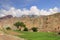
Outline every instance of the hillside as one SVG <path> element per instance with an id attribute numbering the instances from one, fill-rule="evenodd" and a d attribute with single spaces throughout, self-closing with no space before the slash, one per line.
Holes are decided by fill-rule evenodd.
<path id="1" fill-rule="evenodd" d="M 37 27 L 40 33 L 40 31 L 48 32 L 52 31 L 50 32 L 56 32 L 60 31 L 60 13 L 54 13 L 56 14 L 46 16 L 42 16 L 32 15 L 24 15 L 21 17 L 13 17 L 10 15 L 8 15 L 4 17 L 0 18 L 0 28 L 3 29 L 1 28 L 6 28 L 8 26 L 12 28 L 12 29 L 16 29 L 16 28 L 13 24 L 16 22 L 20 21 L 24 22 L 26 26 L 29 30 L 33 27 Z"/>

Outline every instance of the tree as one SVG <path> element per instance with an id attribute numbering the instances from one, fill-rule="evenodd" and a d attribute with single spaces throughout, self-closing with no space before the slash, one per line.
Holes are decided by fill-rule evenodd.
<path id="1" fill-rule="evenodd" d="M 21 29 L 21 27 L 26 27 L 26 25 L 22 22 L 17 22 L 14 24 L 20 31 Z"/>
<path id="2" fill-rule="evenodd" d="M 36 27 L 34 27 L 32 28 L 33 32 L 37 32 L 38 31 Z"/>

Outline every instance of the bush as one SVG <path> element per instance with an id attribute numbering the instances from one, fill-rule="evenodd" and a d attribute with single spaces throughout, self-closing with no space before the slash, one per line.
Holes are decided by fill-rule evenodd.
<path id="1" fill-rule="evenodd" d="M 11 30 L 11 28 L 9 27 L 7 27 L 6 30 Z"/>
<path id="2" fill-rule="evenodd" d="M 23 31 L 28 31 L 28 28 L 25 27 Z"/>
<path id="3" fill-rule="evenodd" d="M 60 32 L 57 33 L 60 35 Z"/>
<path id="4" fill-rule="evenodd" d="M 37 32 L 38 31 L 36 27 L 34 27 L 32 28 L 33 32 Z"/>

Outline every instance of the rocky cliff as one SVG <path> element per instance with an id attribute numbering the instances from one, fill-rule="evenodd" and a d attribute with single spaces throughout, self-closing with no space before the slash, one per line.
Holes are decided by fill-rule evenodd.
<path id="1" fill-rule="evenodd" d="M 39 31 L 50 32 L 51 31 L 52 32 L 56 32 L 60 31 L 60 13 L 54 13 L 56 14 L 46 16 L 42 16 L 32 15 L 24 15 L 21 17 L 13 17 L 10 15 L 6 16 L 2 18 L 0 18 L 0 28 L 3 28 L 4 26 L 4 28 L 8 26 L 12 28 L 12 29 L 16 29 L 16 28 L 13 24 L 18 21 L 20 21 L 24 22 L 27 28 L 29 29 L 33 27 L 37 27 Z"/>

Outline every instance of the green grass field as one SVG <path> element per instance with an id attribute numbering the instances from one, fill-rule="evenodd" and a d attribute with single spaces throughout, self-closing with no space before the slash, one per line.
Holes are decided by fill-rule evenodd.
<path id="1" fill-rule="evenodd" d="M 60 40 L 60 35 L 58 35 L 54 33 L 41 32 L 21 32 L 17 31 L 23 35 L 19 35 L 19 37 L 24 38 L 28 40 Z"/>

